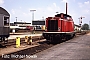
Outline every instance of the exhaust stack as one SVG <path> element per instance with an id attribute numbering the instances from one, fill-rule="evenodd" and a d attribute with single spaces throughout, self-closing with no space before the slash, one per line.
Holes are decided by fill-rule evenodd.
<path id="1" fill-rule="evenodd" d="M 66 15 L 67 13 L 67 1 L 66 3 Z"/>

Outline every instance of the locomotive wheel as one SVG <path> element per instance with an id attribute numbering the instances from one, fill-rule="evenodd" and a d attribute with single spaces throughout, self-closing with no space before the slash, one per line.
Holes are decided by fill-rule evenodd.
<path id="1" fill-rule="evenodd" d="M 2 42 L 3 40 L 5 44 L 5 37 L 2 37 Z"/>
<path id="2" fill-rule="evenodd" d="M 72 34 L 74 35 L 68 35 L 66 39 L 67 40 L 73 39 L 72 38 L 76 35 Z"/>
<path id="3" fill-rule="evenodd" d="M 68 40 L 72 38 L 70 37 L 72 36 L 68 35 L 66 36 L 66 40 Z"/>
<path id="4" fill-rule="evenodd" d="M 54 37 L 52 41 L 51 39 L 51 43 L 56 44 L 61 43 L 59 42 L 63 42 L 62 41 L 60 37 Z"/>
<path id="5" fill-rule="evenodd" d="M 2 36 L 1 38 L 1 42 L 3 42 L 4 41 Z"/>
<path id="6" fill-rule="evenodd" d="M 1 37 L 1 41 L 5 43 L 8 43 L 8 39 L 6 40 L 5 41 L 5 37 Z"/>
<path id="7" fill-rule="evenodd" d="M 6 38 L 5 43 L 8 43 L 8 38 Z"/>

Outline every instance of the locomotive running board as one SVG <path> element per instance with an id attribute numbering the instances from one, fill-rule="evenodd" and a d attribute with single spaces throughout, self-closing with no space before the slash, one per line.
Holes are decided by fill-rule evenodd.
<path id="1" fill-rule="evenodd" d="M 74 31 L 72 32 L 42 32 L 45 33 L 76 33 Z"/>

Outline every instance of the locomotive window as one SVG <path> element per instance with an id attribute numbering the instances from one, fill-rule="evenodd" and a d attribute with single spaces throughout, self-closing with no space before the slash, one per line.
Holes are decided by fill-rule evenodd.
<path id="1" fill-rule="evenodd" d="M 9 26 L 9 17 L 4 17 L 4 26 Z"/>
<path id="2" fill-rule="evenodd" d="M 64 19 L 67 19 L 67 16 L 64 16 Z"/>

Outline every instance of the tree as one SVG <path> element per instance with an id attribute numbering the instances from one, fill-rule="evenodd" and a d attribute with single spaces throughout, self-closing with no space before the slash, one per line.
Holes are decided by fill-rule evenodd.
<path id="1" fill-rule="evenodd" d="M 84 26 L 83 24 L 81 29 L 84 30 L 89 30 L 89 25 L 85 23 Z"/>

